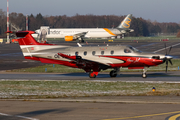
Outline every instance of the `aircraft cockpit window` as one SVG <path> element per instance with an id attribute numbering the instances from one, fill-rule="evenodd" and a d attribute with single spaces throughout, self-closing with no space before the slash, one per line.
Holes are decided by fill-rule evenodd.
<path id="1" fill-rule="evenodd" d="M 93 50 L 92 55 L 95 55 L 97 53 L 94 51 Z"/>
<path id="2" fill-rule="evenodd" d="M 132 52 L 128 49 L 124 49 L 124 52 L 126 53 L 130 53 Z"/>
<path id="3" fill-rule="evenodd" d="M 104 51 L 101 51 L 101 55 L 104 55 Z"/>
<path id="4" fill-rule="evenodd" d="M 136 52 L 141 53 L 141 51 L 131 46 L 129 47 L 132 51 Z"/>
<path id="5" fill-rule="evenodd" d="M 75 52 L 75 55 L 78 56 L 78 52 Z"/>
<path id="6" fill-rule="evenodd" d="M 115 54 L 114 53 L 113 49 L 111 52 L 111 55 Z"/>
<path id="7" fill-rule="evenodd" d="M 84 53 L 85 57 L 87 55 L 87 51 L 85 51 Z"/>

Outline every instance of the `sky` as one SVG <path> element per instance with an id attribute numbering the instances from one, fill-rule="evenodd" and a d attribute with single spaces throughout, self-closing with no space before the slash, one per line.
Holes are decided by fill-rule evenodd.
<path id="1" fill-rule="evenodd" d="M 124 15 L 131 14 L 136 18 L 141 17 L 146 20 L 148 20 L 160 22 L 175 22 L 180 24 L 180 0 L 9 0 L 9 12 L 23 13 L 25 15 L 29 15 L 31 14 L 36 15 L 40 13 L 44 16 L 57 16 L 62 15 L 73 16 L 77 14 L 82 15 L 92 14 L 95 15 L 116 15 L 120 16 Z M 1 0 L 0 5 L 0 9 L 1 9 L 6 12 L 7 10 L 7 0 Z"/>

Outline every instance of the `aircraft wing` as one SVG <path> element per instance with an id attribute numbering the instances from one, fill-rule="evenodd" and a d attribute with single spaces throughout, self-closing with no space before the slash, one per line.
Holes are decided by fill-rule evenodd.
<path id="1" fill-rule="evenodd" d="M 83 32 L 79 33 L 72 35 L 76 37 L 76 38 L 83 37 L 88 33 L 86 32 Z"/>
<path id="2" fill-rule="evenodd" d="M 65 54 L 61 53 L 58 53 L 58 55 L 64 58 L 71 60 L 75 60 L 75 61 L 79 59 L 83 59 L 79 56 L 69 56 Z"/>
<path id="3" fill-rule="evenodd" d="M 87 33 L 88 32 L 79 32 L 81 33 L 73 34 L 65 36 L 65 41 L 72 41 L 77 39 L 80 38 L 84 37 Z"/>
<path id="4" fill-rule="evenodd" d="M 93 63 L 104 65 L 108 67 L 112 66 L 109 64 L 124 63 L 124 61 L 117 59 L 106 57 L 97 56 L 91 57 L 82 58 L 81 56 L 69 56 L 62 53 L 58 53 L 58 55 L 64 58 L 77 62 L 82 61 L 80 62 Z"/>

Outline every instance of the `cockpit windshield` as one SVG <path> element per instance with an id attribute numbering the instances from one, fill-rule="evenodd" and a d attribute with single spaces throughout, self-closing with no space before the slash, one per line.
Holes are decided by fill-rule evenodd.
<path id="1" fill-rule="evenodd" d="M 124 49 L 124 53 L 131 53 L 131 50 L 127 49 Z"/>
<path id="2" fill-rule="evenodd" d="M 141 51 L 131 46 L 129 47 L 132 51 L 136 52 L 141 53 Z"/>

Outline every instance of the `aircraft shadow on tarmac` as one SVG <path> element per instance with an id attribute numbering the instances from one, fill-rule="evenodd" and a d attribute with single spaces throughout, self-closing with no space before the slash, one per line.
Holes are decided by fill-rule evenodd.
<path id="1" fill-rule="evenodd" d="M 124 71 L 123 73 L 121 73 L 115 77 L 113 78 L 124 78 L 122 77 L 126 78 L 139 77 L 141 78 L 142 73 L 140 72 L 132 73 L 131 71 L 130 73 L 128 72 L 125 73 Z M 147 73 L 148 77 L 146 78 L 150 77 L 148 78 L 164 77 L 173 77 L 175 76 L 170 73 L 157 72 L 155 73 Z M 90 76 L 86 73 L 68 73 L 64 74 L 58 74 L 62 76 L 73 77 L 85 77 L 89 78 L 89 77 Z M 111 78 L 108 73 L 101 73 L 95 78 Z M 90 78 L 91 79 L 92 79 L 94 78 Z"/>
<path id="2" fill-rule="evenodd" d="M 18 119 L 16 120 L 24 119 L 25 118 L 26 119 L 37 120 L 39 119 L 31 118 L 29 117 L 35 117 L 40 115 L 49 114 L 47 113 L 51 113 L 55 114 L 53 113 L 57 114 L 64 113 L 72 111 L 73 110 L 67 109 L 62 108 L 60 109 L 52 109 L 40 110 L 28 112 L 22 113 L 20 113 L 16 115 L 1 116 L 0 115 L 0 119 L 4 119 L 11 120 L 11 119 L 15 120 Z"/>
<path id="3" fill-rule="evenodd" d="M 65 113 L 73 110 L 64 109 L 63 108 L 59 109 L 54 109 L 42 110 L 34 111 L 20 114 L 23 116 L 31 116 L 31 117 L 43 114 L 52 113 L 50 112 L 61 113 Z"/>

